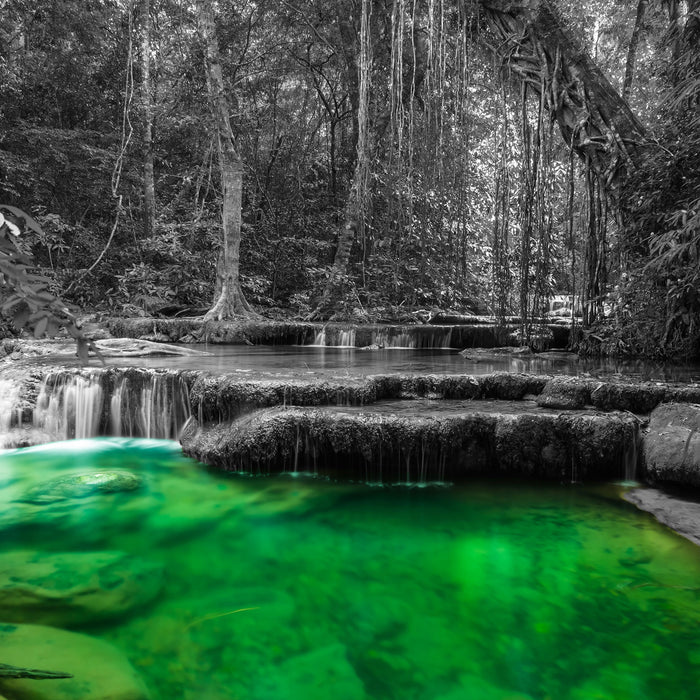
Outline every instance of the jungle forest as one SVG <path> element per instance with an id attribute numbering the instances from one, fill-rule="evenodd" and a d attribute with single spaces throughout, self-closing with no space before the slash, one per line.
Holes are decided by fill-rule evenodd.
<path id="1" fill-rule="evenodd" d="M 525 335 L 535 331 L 529 320 L 544 316 L 555 296 L 567 295 L 578 332 L 573 336 L 580 352 L 671 357 L 700 355 L 700 0 L 5 0 L 0 18 L 0 196 L 6 233 L 1 244 L 4 311 L 9 328 L 33 323 L 36 336 L 73 321 L 75 311 L 143 318 L 186 313 L 210 321 L 249 319 L 374 322 L 408 321 L 439 312 L 522 318 Z"/>

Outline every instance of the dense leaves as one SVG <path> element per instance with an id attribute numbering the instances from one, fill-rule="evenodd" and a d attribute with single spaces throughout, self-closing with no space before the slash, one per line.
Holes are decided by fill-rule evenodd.
<path id="1" fill-rule="evenodd" d="M 35 220 L 17 208 L 7 205 L 0 205 L 0 313 L 6 317 L 10 316 L 15 329 L 29 328 L 36 338 L 55 335 L 62 327 L 77 341 L 79 358 L 83 361 L 87 362 L 88 342 L 76 324 L 76 318 L 63 301 L 50 292 L 51 281 L 34 272 L 31 258 L 21 250 L 21 237 L 26 230 L 41 234 L 41 229 Z"/>
<path id="2" fill-rule="evenodd" d="M 696 352 L 700 327 L 700 299 L 698 274 L 700 153 L 698 4 L 648 0 L 630 64 L 631 41 L 639 8 L 636 3 L 556 0 L 565 22 L 619 91 L 628 72 L 629 102 L 650 133 L 643 164 L 629 176 L 619 200 L 607 202 L 604 189 L 591 187 L 584 162 L 570 160 L 567 145 L 549 125 L 532 80 L 524 90 L 511 63 L 498 57 L 499 40 L 475 19 L 478 2 L 447 3 L 371 0 L 368 53 L 360 54 L 360 0 L 297 0 L 290 2 L 223 0 L 213 3 L 231 125 L 244 170 L 241 272 L 244 296 L 267 315 L 310 314 L 330 277 L 357 158 L 360 58 L 366 57 L 368 185 L 346 268 L 337 278 L 338 295 L 329 316 L 377 319 L 430 307 L 504 315 L 544 311 L 553 293 L 581 296 L 595 326 L 588 339 L 590 349 L 672 354 Z M 86 307 L 115 313 L 152 314 L 162 309 L 202 310 L 213 302 L 219 249 L 222 191 L 195 3 L 151 0 L 150 110 L 143 106 L 140 3 L 117 0 L 8 0 L 0 22 L 0 199 L 31 213 L 38 226 L 27 226 L 6 263 L 26 271 L 22 284 Z M 143 124 L 152 113 L 156 226 L 144 227 Z M 42 332 L 54 331 L 55 323 L 38 298 L 26 319 Z M 17 240 L 6 230 L 3 247 Z"/>

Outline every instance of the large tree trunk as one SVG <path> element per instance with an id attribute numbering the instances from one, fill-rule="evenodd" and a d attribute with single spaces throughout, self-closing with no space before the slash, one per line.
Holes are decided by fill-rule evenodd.
<path id="1" fill-rule="evenodd" d="M 552 0 L 482 0 L 482 12 L 488 26 L 496 35 L 498 46 L 494 49 L 504 60 L 505 65 L 519 80 L 524 81 L 537 93 L 544 87 L 547 109 L 555 116 L 565 141 L 590 165 L 613 200 L 618 200 L 619 189 L 627 173 L 641 162 L 643 157 L 644 129 L 629 107 L 585 50 L 569 31 Z"/>
<path id="2" fill-rule="evenodd" d="M 371 143 L 369 108 L 369 88 L 371 59 L 370 32 L 371 0 L 363 0 L 362 5 L 361 28 L 359 45 L 356 36 L 350 36 L 350 21 L 346 17 L 343 23 L 345 29 L 341 32 L 348 66 L 348 74 L 352 73 L 351 67 L 354 67 L 354 77 L 348 77 L 351 102 L 357 99 L 356 125 L 357 133 L 356 160 L 351 184 L 343 214 L 334 261 L 327 281 L 322 294 L 310 318 L 329 318 L 334 314 L 341 298 L 348 289 L 348 277 L 350 257 L 353 244 L 364 225 L 368 184 L 371 158 Z M 356 47 L 351 52 L 351 44 Z M 358 94 L 352 95 L 356 88 Z"/>
<path id="3" fill-rule="evenodd" d="M 156 207 L 155 196 L 153 136 L 153 109 L 150 65 L 151 41 L 151 29 L 150 0 L 141 0 L 141 57 L 142 73 L 141 92 L 143 131 L 143 172 L 144 206 L 143 216 L 144 230 L 144 237 L 152 236 L 155 226 Z"/>
<path id="4" fill-rule="evenodd" d="M 240 254 L 243 168 L 241 159 L 236 149 L 229 117 L 229 107 L 225 92 L 218 42 L 215 27 L 212 0 L 198 0 L 198 23 L 205 50 L 208 94 L 217 136 L 218 152 L 223 198 L 222 211 L 223 245 L 217 272 L 217 294 L 212 307 L 204 317 L 204 321 L 232 319 L 243 316 L 258 316 L 252 310 L 245 298 L 240 285 Z"/>

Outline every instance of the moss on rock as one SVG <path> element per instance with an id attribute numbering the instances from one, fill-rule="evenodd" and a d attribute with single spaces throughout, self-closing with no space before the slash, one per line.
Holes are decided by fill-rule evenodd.
<path id="1" fill-rule="evenodd" d="M 653 482 L 673 482 L 700 486 L 700 405 L 690 404 L 671 403 L 661 405 L 652 412 L 644 444 L 644 451 L 646 474 L 647 479 Z"/>
<path id="2" fill-rule="evenodd" d="M 542 407 L 574 410 L 581 409 L 591 403 L 591 382 L 577 377 L 554 377 L 547 382 L 537 400 L 537 404 Z"/>
<path id="3" fill-rule="evenodd" d="M 501 411 L 491 403 L 458 403 L 451 412 L 436 415 L 419 411 L 394 413 L 385 403 L 381 411 L 299 407 L 263 409 L 233 421 L 203 426 L 193 420 L 187 425 L 181 439 L 185 452 L 203 462 L 225 470 L 265 473 L 284 471 L 321 471 L 328 476 L 393 482 L 416 480 L 443 480 L 468 474 L 498 471 L 561 478 L 579 478 L 585 476 L 622 477 L 625 454 L 636 434 L 637 419 L 627 414 L 555 413 L 526 407 Z"/>

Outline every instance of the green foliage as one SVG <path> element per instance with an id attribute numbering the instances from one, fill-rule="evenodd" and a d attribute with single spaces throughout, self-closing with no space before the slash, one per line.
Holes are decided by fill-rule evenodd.
<path id="1" fill-rule="evenodd" d="M 202 50 L 196 38 L 196 4 L 153 2 L 154 149 L 157 213 L 156 229 L 143 235 L 142 116 L 139 106 L 138 14 L 129 3 L 58 0 L 9 0 L 0 25 L 0 200 L 27 208 L 38 226 L 25 226 L 21 237 L 3 236 L 41 294 L 116 313 L 148 314 L 163 306 L 203 307 L 212 301 L 219 248 L 221 190 L 207 102 Z M 351 317 L 376 318 L 418 307 L 488 312 L 499 295 L 493 259 L 502 253 L 504 305 L 515 311 L 518 284 L 524 275 L 540 300 L 553 291 L 579 291 L 587 238 L 585 189 L 575 186 L 571 233 L 568 228 L 568 160 L 563 143 L 553 144 L 551 234 L 545 249 L 532 237 L 529 267 L 521 268 L 522 129 L 518 90 L 501 89 L 493 67 L 459 25 L 460 5 L 435 6 L 418 3 L 403 25 L 403 72 L 394 65 L 392 2 L 374 0 L 371 125 L 372 177 L 365 225 L 353 246 L 348 273 L 334 313 Z M 321 0 L 236 2 L 219 4 L 218 30 L 233 129 L 245 168 L 241 260 L 242 287 L 257 306 L 308 315 L 328 278 L 356 156 L 358 2 Z M 593 331 L 613 350 L 650 353 L 691 349 L 699 328 L 698 270 L 699 132 L 697 40 L 683 36 L 677 56 L 660 39 L 669 21 L 661 5 L 650 3 L 632 91 L 632 103 L 644 121 L 661 124 L 644 167 L 630 179 L 625 197 L 628 213 L 621 232 L 609 225 L 606 264 L 613 280 L 616 259 L 629 266 L 630 276 L 617 292 L 607 326 Z M 636 3 L 562 0 L 559 4 L 577 35 L 613 81 L 620 85 Z M 432 63 L 421 64 L 422 39 L 432 35 Z M 494 247 L 496 211 L 500 214 L 504 250 Z M 117 198 L 112 187 L 116 163 L 121 168 Z M 499 168 L 507 170 L 507 182 L 497 194 Z M 412 82 L 413 73 L 433 70 L 423 82 Z M 657 119 L 660 98 L 665 98 L 665 112 Z M 38 298 L 27 319 L 41 311 Z"/>
<path id="2" fill-rule="evenodd" d="M 62 327 L 78 342 L 78 351 L 82 360 L 87 360 L 87 346 L 82 334 L 76 324 L 75 316 L 60 299 L 49 292 L 50 281 L 32 271 L 32 260 L 18 248 L 14 239 L 28 229 L 40 235 L 41 230 L 37 222 L 17 208 L 7 205 L 0 205 L 0 289 L 2 293 L 2 303 L 0 311 L 5 316 L 10 316 L 15 327 L 19 329 L 28 328 L 36 338 L 55 335 Z"/>

